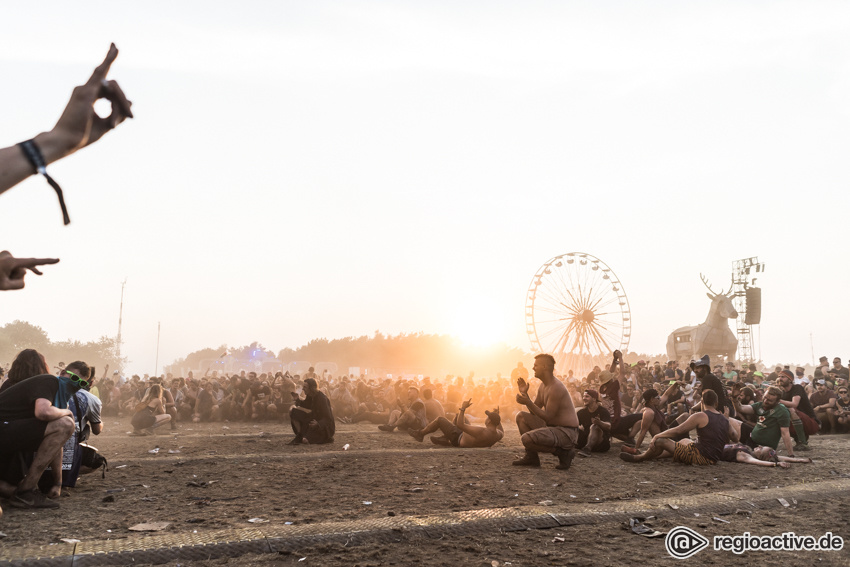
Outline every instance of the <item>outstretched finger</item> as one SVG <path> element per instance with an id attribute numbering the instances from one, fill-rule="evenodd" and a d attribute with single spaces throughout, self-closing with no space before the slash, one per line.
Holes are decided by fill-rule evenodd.
<path id="1" fill-rule="evenodd" d="M 15 260 L 15 266 L 21 268 L 25 268 L 33 270 L 36 266 L 52 264 L 55 264 L 59 262 L 59 258 L 19 258 Z"/>
<path id="2" fill-rule="evenodd" d="M 112 43 L 104 60 L 94 71 L 86 84 L 88 86 L 93 86 L 102 82 L 106 77 L 112 64 L 117 57 L 118 53 L 117 47 Z"/>

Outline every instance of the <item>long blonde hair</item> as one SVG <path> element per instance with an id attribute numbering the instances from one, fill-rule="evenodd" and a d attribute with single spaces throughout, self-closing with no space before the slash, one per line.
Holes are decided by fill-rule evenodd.
<path id="1" fill-rule="evenodd" d="M 161 400 L 162 396 L 162 387 L 158 384 L 153 384 L 149 389 L 147 393 L 142 400 L 142 403 L 148 404 L 152 399 L 156 398 Z"/>

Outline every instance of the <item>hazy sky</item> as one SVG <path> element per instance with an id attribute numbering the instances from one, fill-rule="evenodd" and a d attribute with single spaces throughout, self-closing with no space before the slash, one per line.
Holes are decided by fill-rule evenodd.
<path id="1" fill-rule="evenodd" d="M 0 197 L 2 246 L 17 256 L 58 256 L 63 261 L 28 279 L 26 291 L 0 293 L 0 325 L 19 318 L 43 327 L 54 341 L 116 335 L 121 282 L 126 276 L 123 334 L 132 372 L 154 372 L 158 321 L 162 324 L 160 366 L 201 347 L 259 342 L 276 351 L 320 337 L 423 331 L 456 334 L 471 342 L 499 340 L 528 349 L 524 317 L 525 293 L 538 267 L 554 255 L 578 250 L 598 256 L 616 272 L 630 300 L 633 331 L 630 350 L 661 353 L 672 329 L 704 320 L 710 306 L 698 274 L 703 271 L 717 287 L 728 284 L 732 260 L 757 255 L 765 264 L 762 323 L 756 333 L 756 352 L 769 362 L 810 362 L 813 354 L 850 358 L 847 225 L 850 139 L 850 5 L 843 2 L 178 2 L 44 2 L 6 4 L 0 25 L 1 145 L 11 145 L 52 127 L 74 86 L 83 82 L 114 40 L 121 51 L 111 73 L 134 103 L 135 117 L 97 144 L 50 168 L 64 189 L 73 224 L 64 228 L 53 190 L 36 177 Z"/>

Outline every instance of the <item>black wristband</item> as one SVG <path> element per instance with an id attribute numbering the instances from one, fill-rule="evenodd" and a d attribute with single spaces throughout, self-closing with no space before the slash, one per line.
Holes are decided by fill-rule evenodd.
<path id="1" fill-rule="evenodd" d="M 63 193 L 61 188 L 46 171 L 46 163 L 40 150 L 33 140 L 28 140 L 17 145 L 21 148 L 25 156 L 35 169 L 35 173 L 43 175 L 49 184 L 56 192 L 63 215 L 63 221 L 65 225 L 70 224 L 70 220 L 64 199 Z"/>

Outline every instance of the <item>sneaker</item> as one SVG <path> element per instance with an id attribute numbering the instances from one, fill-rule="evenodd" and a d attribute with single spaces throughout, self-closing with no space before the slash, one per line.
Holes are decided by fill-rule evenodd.
<path id="1" fill-rule="evenodd" d="M 537 453 L 526 452 L 525 456 L 512 462 L 512 466 L 519 466 L 540 467 L 540 463 L 539 456 Z"/>
<path id="2" fill-rule="evenodd" d="M 391 432 L 396 428 L 387 424 L 386 424 L 382 425 L 379 425 L 378 428 L 379 430 L 387 432 Z"/>
<path id="3" fill-rule="evenodd" d="M 795 452 L 798 451 L 809 451 L 810 447 L 805 443 L 796 443 L 794 447 Z"/>
<path id="4" fill-rule="evenodd" d="M 408 431 L 409 435 L 415 439 L 420 442 L 423 442 L 424 438 L 424 434 L 422 434 L 420 430 L 409 429 Z"/>
<path id="5" fill-rule="evenodd" d="M 559 460 L 559 464 L 555 468 L 559 470 L 568 470 L 571 465 L 573 460 L 577 453 L 577 451 L 573 449 L 557 449 L 554 454 Z M 588 450 L 588 457 L 590 453 Z"/>
<path id="6" fill-rule="evenodd" d="M 10 504 L 14 507 L 18 508 L 31 509 L 43 508 L 50 509 L 55 509 L 60 507 L 59 503 L 49 499 L 37 489 L 24 492 L 16 492 L 10 500 Z"/>
<path id="7" fill-rule="evenodd" d="M 577 451 L 577 454 L 582 457 L 591 457 L 591 452 L 588 448 L 584 448 Z"/>

